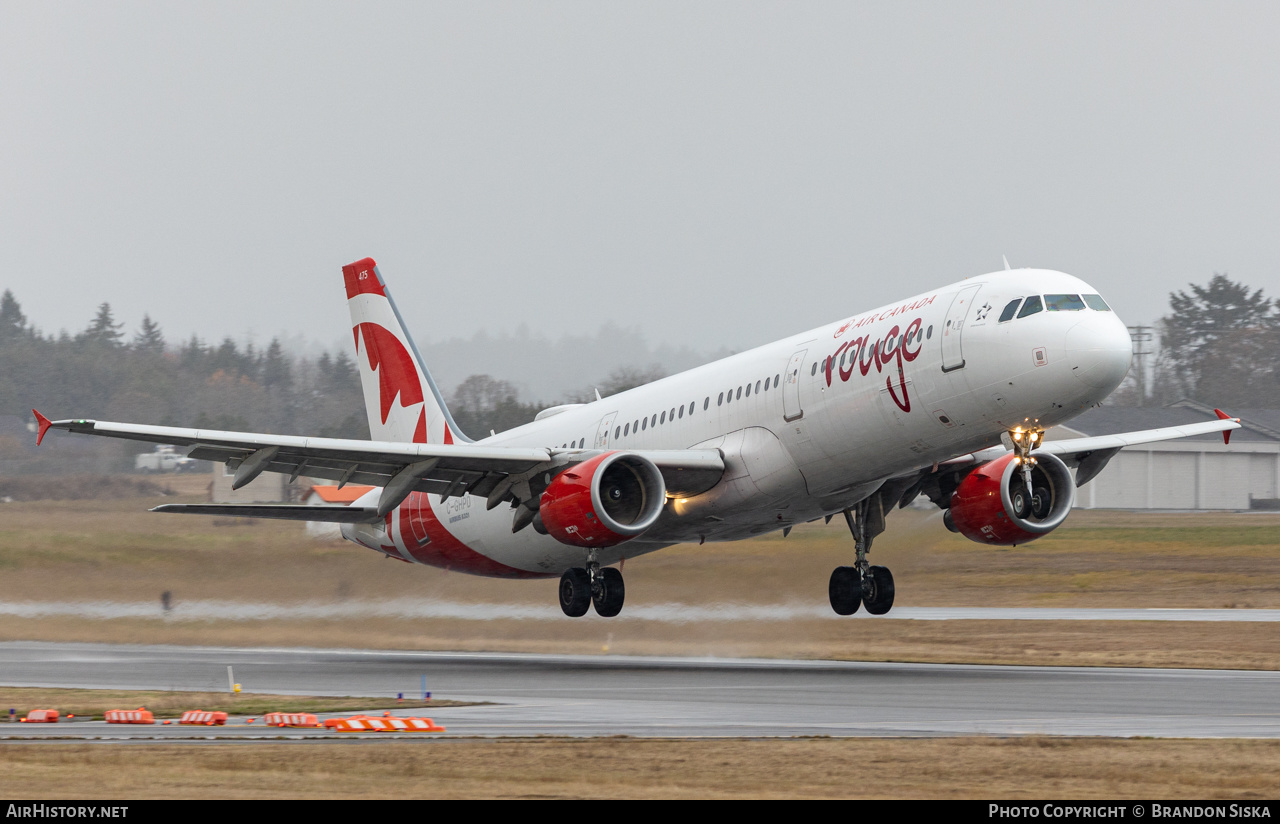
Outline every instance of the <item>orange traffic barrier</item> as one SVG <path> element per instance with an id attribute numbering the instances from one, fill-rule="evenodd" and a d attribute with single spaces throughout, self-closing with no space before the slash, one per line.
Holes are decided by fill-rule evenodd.
<path id="1" fill-rule="evenodd" d="M 225 725 L 228 717 L 226 712 L 214 711 L 189 710 L 183 713 L 179 720 L 179 725 L 204 725 L 208 726 L 219 725 Z"/>
<path id="2" fill-rule="evenodd" d="M 105 714 L 106 723 L 150 724 L 154 724 L 155 720 L 153 714 L 144 708 L 140 708 L 136 710 L 108 710 Z"/>
<path id="3" fill-rule="evenodd" d="M 265 714 L 262 718 L 264 724 L 269 726 L 286 727 L 322 727 L 316 715 L 304 713 L 285 713 L 275 712 Z"/>
<path id="4" fill-rule="evenodd" d="M 55 723 L 59 721 L 59 712 L 55 709 L 38 709 L 34 710 L 30 710 L 27 715 L 21 719 L 21 722 L 34 723 Z"/>
<path id="5" fill-rule="evenodd" d="M 364 731 L 397 732 L 444 732 L 446 728 L 435 724 L 431 718 L 415 717 L 377 717 L 361 715 L 344 718 L 335 718 L 326 720 L 324 726 L 333 731 L 345 732 Z"/>

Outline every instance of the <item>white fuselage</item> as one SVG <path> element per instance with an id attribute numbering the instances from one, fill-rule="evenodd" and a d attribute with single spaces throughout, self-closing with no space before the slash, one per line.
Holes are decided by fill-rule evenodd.
<path id="1" fill-rule="evenodd" d="M 839 512 L 874 492 L 884 480 L 999 443 L 1001 433 L 1029 420 L 1046 427 L 1061 423 L 1103 400 L 1127 374 L 1131 351 L 1128 330 L 1113 312 L 1092 308 L 1044 311 L 1000 322 L 1001 311 L 1016 298 L 1054 294 L 1097 295 L 1087 283 L 1061 272 L 1023 269 L 972 278 L 823 326 L 590 404 L 569 407 L 534 422 L 484 439 L 483 444 L 598 450 L 720 449 L 727 471 L 715 488 L 693 497 L 669 499 L 658 523 L 642 536 L 597 553 L 604 566 L 678 542 L 745 538 Z M 406 547 L 401 518 L 393 514 L 384 525 L 343 527 L 345 537 L 405 559 L 487 574 L 461 559 L 462 548 L 512 571 L 552 575 L 583 564 L 586 551 L 528 529 L 513 534 L 510 508 L 486 509 L 484 500 L 465 495 L 445 501 L 428 495 L 434 519 L 459 543 L 454 563 L 428 559 Z"/>

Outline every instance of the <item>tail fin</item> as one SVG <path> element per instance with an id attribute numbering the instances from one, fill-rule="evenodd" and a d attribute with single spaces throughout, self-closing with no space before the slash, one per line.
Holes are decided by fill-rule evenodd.
<path id="1" fill-rule="evenodd" d="M 367 258 L 343 267 L 343 272 L 359 367 L 372 440 L 444 444 L 469 441 L 458 429 L 407 330 L 374 260 Z"/>

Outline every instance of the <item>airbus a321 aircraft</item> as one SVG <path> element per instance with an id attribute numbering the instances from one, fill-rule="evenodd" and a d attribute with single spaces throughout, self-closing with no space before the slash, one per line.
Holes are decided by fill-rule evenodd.
<path id="1" fill-rule="evenodd" d="M 51 421 L 38 413 L 38 443 L 50 428 L 188 447 L 190 457 L 227 463 L 237 489 L 267 471 L 379 486 L 348 507 L 273 505 L 162 505 L 154 511 L 338 522 L 344 538 L 393 558 L 479 575 L 523 578 L 560 576 L 559 601 L 565 615 L 619 615 L 626 595 L 618 563 L 680 542 L 735 541 L 842 513 L 854 537 L 852 565 L 835 568 L 829 582 L 829 602 L 838 614 L 889 612 L 896 592 L 889 569 L 869 564 L 868 554 L 890 511 L 924 494 L 943 510 L 946 527 L 984 544 L 1017 545 L 1032 541 L 1061 525 L 1073 506 L 1075 488 L 1091 480 L 1123 446 L 1238 428 L 1239 422 L 1218 411 L 1219 419 L 1182 427 L 1044 443 L 1044 431 L 1101 402 L 1125 378 L 1132 348 L 1126 327 L 1088 283 L 1057 271 L 1022 269 L 975 277 L 831 323 L 602 400 L 547 408 L 531 423 L 474 442 L 458 430 L 404 325 L 375 261 L 367 258 L 342 268 L 372 441 L 310 438 L 80 420 Z"/>

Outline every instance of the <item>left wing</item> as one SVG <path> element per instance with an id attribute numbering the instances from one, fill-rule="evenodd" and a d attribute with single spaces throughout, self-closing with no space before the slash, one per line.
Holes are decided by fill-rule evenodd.
<path id="1" fill-rule="evenodd" d="M 1230 417 L 1219 410 L 1215 410 L 1220 419 L 1213 421 L 1125 433 L 1043 442 L 1035 448 L 1035 452 L 1049 453 L 1061 457 L 1068 466 L 1077 468 L 1077 486 L 1082 486 L 1095 477 L 1112 457 L 1125 447 L 1218 432 L 1223 433 L 1224 443 L 1228 443 L 1231 430 L 1242 428 L 1239 419 Z M 1004 456 L 1009 450 L 1002 445 L 961 456 L 945 462 L 939 466 L 964 466 L 983 463 Z"/>
<path id="2" fill-rule="evenodd" d="M 1076 486 L 1081 487 L 1097 476 L 1112 458 L 1124 447 L 1218 432 L 1223 433 L 1224 442 L 1229 441 L 1230 432 L 1241 427 L 1239 419 L 1230 417 L 1220 410 L 1215 410 L 1219 420 L 1163 428 L 1039 443 L 1034 451 L 1054 454 L 1070 467 L 1076 468 Z M 894 506 L 905 507 L 922 492 L 943 509 L 957 479 L 971 468 L 1008 455 L 1011 450 L 1002 445 L 958 456 L 930 467 L 886 479 L 878 494 L 883 497 L 885 511 Z"/>
<path id="3" fill-rule="evenodd" d="M 485 497 L 490 509 L 505 501 L 532 503 L 545 487 L 544 476 L 599 454 L 602 450 L 392 442 L 289 436 L 145 425 L 78 419 L 52 421 L 33 409 L 39 425 L 38 444 L 49 429 L 189 447 L 188 457 L 225 463 L 235 471 L 232 488 L 239 489 L 266 471 L 336 480 L 340 486 L 350 482 L 384 487 L 376 512 L 381 518 L 415 490 L 453 497 L 469 494 Z M 692 495 L 714 486 L 724 472 L 724 462 L 719 450 L 636 451 L 657 465 L 672 495 Z"/>

